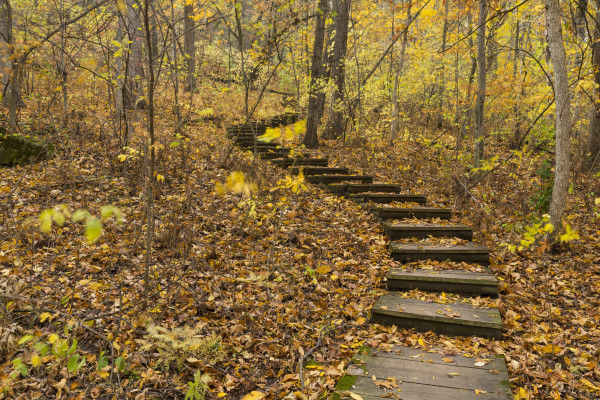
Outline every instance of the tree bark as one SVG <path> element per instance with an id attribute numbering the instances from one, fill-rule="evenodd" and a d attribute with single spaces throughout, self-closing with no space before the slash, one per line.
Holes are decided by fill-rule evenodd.
<path id="1" fill-rule="evenodd" d="M 595 98 L 592 107 L 590 122 L 589 135 L 587 147 L 587 163 L 590 170 L 594 172 L 600 169 L 600 88 L 595 88 Z M 600 85 L 600 14 L 596 14 L 594 35 L 594 39 L 592 42 L 592 59 L 591 61 L 594 80 L 597 85 Z M 600 7 L 600 0 L 596 0 L 596 5 Z"/>
<path id="2" fill-rule="evenodd" d="M 392 95 L 392 103 L 393 107 L 392 114 L 392 120 L 390 130 L 390 146 L 392 146 L 397 136 L 399 125 L 399 113 L 400 105 L 398 99 L 399 81 L 399 77 L 403 67 L 408 37 L 408 28 L 403 33 L 401 49 L 395 73 L 394 82 L 394 87 Z M 408 0 L 406 23 L 407 27 L 410 22 L 411 18 L 412 0 Z"/>
<path id="3" fill-rule="evenodd" d="M 194 10 L 193 2 L 186 2 L 184 8 L 184 27 L 185 31 L 184 36 L 184 44 L 185 60 L 184 62 L 186 74 L 186 84 L 184 88 L 185 92 L 193 91 L 196 87 L 196 56 L 195 33 L 195 23 L 192 17 Z"/>
<path id="4" fill-rule="evenodd" d="M 336 28 L 335 39 L 332 63 L 332 73 L 335 86 L 332 97 L 329 116 L 326 127 L 323 133 L 323 138 L 331 140 L 336 139 L 342 136 L 344 132 L 345 122 L 344 112 L 343 108 L 345 99 L 345 58 L 347 50 L 348 25 L 351 0 L 339 0 L 339 6 L 336 24 Z"/>
<path id="5" fill-rule="evenodd" d="M 4 106 L 8 106 L 9 98 L 11 90 L 12 75 L 13 71 L 13 66 L 11 60 L 13 42 L 12 23 L 12 8 L 9 0 L 0 0 L 0 69 L 2 89 L 2 97 Z"/>
<path id="6" fill-rule="evenodd" d="M 141 11 L 135 0 L 127 0 L 127 15 L 125 16 L 125 30 L 130 42 L 129 49 L 129 58 L 127 63 L 126 80 L 123 89 L 123 104 L 125 109 L 144 108 L 146 104 L 145 100 L 140 100 L 143 95 L 143 81 L 144 77 L 143 60 L 143 53 L 144 35 L 142 31 Z"/>
<path id="7" fill-rule="evenodd" d="M 485 37 L 486 29 L 487 7 L 487 0 L 481 0 L 479 11 L 479 27 L 477 33 L 477 53 L 478 75 L 478 88 L 475 115 L 476 128 L 474 138 L 474 152 L 473 159 L 475 168 L 479 168 L 483 157 L 484 139 L 484 114 L 486 90 L 486 42 Z"/>
<path id="8" fill-rule="evenodd" d="M 551 238 L 553 243 L 561 227 L 562 219 L 566 203 L 569 184 L 570 164 L 570 148 L 571 118 L 569 92 L 569 85 L 567 73 L 567 62 L 561 26 L 560 7 L 559 0 L 546 0 L 546 19 L 547 39 L 554 72 L 554 90 L 556 106 L 556 139 L 554 183 L 550 205 L 550 221 L 555 228 Z"/>
<path id="9" fill-rule="evenodd" d="M 322 67 L 321 76 L 323 80 L 323 84 L 325 87 L 328 85 L 331 74 L 332 61 L 333 53 L 332 48 L 334 41 L 335 24 L 331 23 L 326 29 L 326 39 L 322 59 Z M 324 90 L 317 93 L 316 97 L 317 101 L 317 113 L 319 121 L 322 119 L 324 112 L 326 97 L 326 91 Z M 333 6 L 332 0 L 328 0 L 328 9 L 337 12 L 337 4 Z"/>
<path id="10" fill-rule="evenodd" d="M 317 129 L 320 122 L 319 107 L 317 93 L 324 91 L 323 80 L 322 75 L 324 71 L 323 64 L 323 55 L 325 28 L 325 18 L 328 11 L 328 0 L 319 0 L 316 20 L 315 23 L 315 33 L 311 63 L 311 74 L 309 90 L 309 96 L 307 116 L 306 131 L 303 141 L 304 145 L 309 148 L 316 148 L 318 145 Z"/>

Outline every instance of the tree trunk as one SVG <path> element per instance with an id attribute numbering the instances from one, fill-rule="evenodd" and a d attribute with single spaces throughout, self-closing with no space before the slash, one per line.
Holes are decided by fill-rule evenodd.
<path id="1" fill-rule="evenodd" d="M 474 138 L 474 167 L 479 169 L 483 156 L 484 140 L 484 111 L 486 91 L 486 48 L 485 41 L 487 10 L 487 0 L 481 0 L 479 11 L 479 26 L 477 34 L 477 53 L 478 75 L 478 88 L 475 115 L 476 128 Z"/>
<path id="2" fill-rule="evenodd" d="M 554 225 L 555 229 L 552 235 L 552 242 L 554 242 L 557 234 L 560 230 L 568 192 L 570 168 L 570 144 L 571 122 L 569 91 L 569 85 L 567 73 L 567 62 L 561 26 L 560 7 L 559 0 L 546 0 L 546 21 L 547 37 L 551 60 L 554 71 L 554 86 L 556 109 L 556 139 L 554 183 L 550 205 L 550 222 Z"/>
<path id="3" fill-rule="evenodd" d="M 309 148 L 314 148 L 318 146 L 318 142 L 317 129 L 320 122 L 317 93 L 324 91 L 322 73 L 324 72 L 323 63 L 323 53 L 325 29 L 325 18 L 328 11 L 328 0 L 319 0 L 318 6 L 318 15 L 315 22 L 315 33 L 311 65 L 311 75 L 309 91 L 309 96 L 306 129 L 306 133 L 303 140 L 303 144 Z"/>
<path id="4" fill-rule="evenodd" d="M 345 57 L 347 50 L 347 43 L 349 16 L 351 0 L 339 0 L 339 6 L 336 24 L 336 28 L 335 39 L 332 63 L 332 73 L 335 86 L 332 97 L 329 117 L 323 135 L 323 139 L 336 139 L 342 136 L 344 132 L 345 123 L 344 112 L 343 108 L 345 99 Z"/>
<path id="5" fill-rule="evenodd" d="M 591 171 L 597 171 L 600 167 L 600 89 L 598 86 L 595 90 L 595 98 L 592 107 L 590 122 L 589 135 L 587 149 L 587 162 Z M 594 76 L 594 80 L 597 85 L 600 85 L 600 14 L 596 14 L 595 28 L 594 33 L 594 39 L 592 42 L 592 58 L 591 63 Z M 600 0 L 596 0 L 597 6 L 600 6 Z"/>
<path id="6" fill-rule="evenodd" d="M 322 67 L 321 76 L 323 80 L 323 85 L 326 87 L 329 82 L 331 74 L 332 60 L 333 54 L 332 47 L 334 42 L 335 24 L 331 23 L 326 30 L 326 41 L 322 58 Z M 326 91 L 324 90 L 317 93 L 316 97 L 317 101 L 317 114 L 319 121 L 322 119 L 324 112 L 326 96 Z M 337 12 L 338 5 L 333 6 L 332 0 L 328 0 L 328 9 Z"/>
<path id="7" fill-rule="evenodd" d="M 399 77 L 403 67 L 408 37 L 408 28 L 403 33 L 402 43 L 399 57 L 394 79 L 394 87 L 392 95 L 392 103 L 393 107 L 392 114 L 392 121 L 390 129 L 390 146 L 392 146 L 397 135 L 399 127 L 399 113 L 400 105 L 398 99 L 399 81 Z M 405 25 L 408 25 L 412 17 L 411 14 L 412 0 L 408 0 L 407 15 Z"/>
<path id="8" fill-rule="evenodd" d="M 146 104 L 145 100 L 140 100 L 143 95 L 143 81 L 144 77 L 143 60 L 143 53 L 144 35 L 142 31 L 142 24 L 140 12 L 140 7 L 137 6 L 136 0 L 127 0 L 127 14 L 125 17 L 125 29 L 130 42 L 129 49 L 129 58 L 127 65 L 126 77 L 123 96 L 123 104 L 125 109 L 144 108 Z"/>
<path id="9" fill-rule="evenodd" d="M 195 23 L 192 17 L 194 13 L 194 9 L 193 2 L 186 2 L 184 9 L 184 27 L 185 31 L 184 36 L 184 42 L 185 62 L 184 62 L 186 74 L 186 84 L 184 89 L 186 92 L 193 91 L 196 87 L 196 78 L 195 74 L 196 64 L 195 28 Z"/>
<path id="10" fill-rule="evenodd" d="M 2 89 L 2 97 L 4 105 L 8 106 L 11 88 L 12 64 L 11 59 L 13 42 L 12 23 L 12 8 L 9 0 L 0 0 L 0 69 Z"/>

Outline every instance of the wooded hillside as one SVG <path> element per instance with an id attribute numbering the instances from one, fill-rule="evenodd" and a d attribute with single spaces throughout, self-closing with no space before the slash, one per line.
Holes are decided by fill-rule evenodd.
<path id="1" fill-rule="evenodd" d="M 441 365 L 457 355 L 473 358 L 478 368 L 489 363 L 488 354 L 504 356 L 514 399 L 599 399 L 600 387 L 600 0 L 449 1 L 431 0 L 0 0 L 0 382 L 0 399 L 285 399 L 368 398 L 344 384 L 368 351 L 387 351 L 400 345 L 441 354 Z M 412 288 L 394 294 L 400 299 L 441 305 L 450 320 L 462 318 L 448 304 L 498 311 L 502 321 L 498 337 L 452 335 L 400 324 L 389 326 L 369 322 L 374 304 L 386 294 L 390 270 L 452 272 L 457 268 L 470 273 L 488 273 L 497 280 L 497 297 Z M 471 245 L 471 239 L 489 249 L 489 261 L 401 260 L 388 245 L 451 248 Z M 368 375 L 391 398 L 403 398 L 401 377 Z M 391 225 L 413 226 L 405 237 L 393 237 Z M 430 233 L 451 226 L 450 214 L 459 234 Z M 494 394 L 474 388 L 469 394 L 493 399 Z M 381 202 L 395 210 L 387 218 Z"/>

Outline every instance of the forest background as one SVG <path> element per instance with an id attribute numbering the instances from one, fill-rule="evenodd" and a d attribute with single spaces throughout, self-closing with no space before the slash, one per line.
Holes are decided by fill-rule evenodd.
<path id="1" fill-rule="evenodd" d="M 40 163 L 11 162 L 0 170 L 0 288 L 0 324 L 1 398 L 327 398 L 353 354 L 363 346 L 385 348 L 398 343 L 477 355 L 490 351 L 505 354 L 515 398 L 590 399 L 600 396 L 599 224 L 600 212 L 600 28 L 597 0 L 451 1 L 161 0 L 0 0 L 3 144 L 16 132 L 20 143 L 52 143 L 35 155 L 54 156 Z M 333 196 L 234 147 L 224 134 L 227 125 L 295 111 L 307 117 L 293 128 L 271 134 L 312 154 L 328 157 L 332 165 L 352 165 L 355 172 L 375 175 L 379 181 L 401 183 L 410 191 L 428 194 L 434 205 L 451 205 L 459 220 L 476 226 L 479 241 L 494 249 L 493 269 L 501 281 L 501 298 L 475 300 L 500 308 L 506 328 L 503 340 L 455 338 L 366 324 L 368 309 L 383 290 L 383 275 L 391 264 L 376 220 L 356 205 Z M 433 295 L 412 290 L 406 296 L 441 301 Z"/>

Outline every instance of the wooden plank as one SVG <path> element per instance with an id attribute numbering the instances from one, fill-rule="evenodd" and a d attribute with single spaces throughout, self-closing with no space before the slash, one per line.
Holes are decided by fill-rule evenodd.
<path id="1" fill-rule="evenodd" d="M 415 348 L 401 345 L 397 345 L 386 351 L 381 351 L 373 349 L 368 352 L 368 355 L 375 357 L 383 357 L 392 358 L 400 360 L 413 360 L 429 363 L 435 363 L 445 365 L 454 365 L 462 367 L 479 368 L 506 372 L 507 368 L 505 360 L 503 356 L 498 354 L 486 354 L 476 357 L 466 354 L 458 354 L 449 356 L 433 350 L 427 351 L 420 348 Z M 475 364 L 483 361 L 486 365 L 477 365 Z"/>
<path id="2" fill-rule="evenodd" d="M 501 393 L 480 392 L 479 394 L 474 390 L 416 383 L 402 381 L 396 388 L 385 390 L 376 386 L 371 377 L 357 377 L 356 382 L 350 392 L 360 395 L 363 400 L 393 400 L 397 399 L 408 400 L 437 400 L 441 399 L 446 400 L 506 400 L 514 398 L 509 388 L 504 389 Z M 353 399 L 348 394 L 344 399 Z"/>
<path id="3" fill-rule="evenodd" d="M 339 182 L 350 181 L 358 181 L 366 183 L 372 182 L 373 178 L 372 176 L 360 175 L 313 175 L 306 177 L 306 181 L 312 183 L 323 183 L 323 184 Z"/>
<path id="4" fill-rule="evenodd" d="M 301 165 L 314 166 L 328 166 L 328 158 L 284 158 L 282 159 L 274 159 L 270 162 L 281 167 L 287 167 L 297 165 L 297 166 Z"/>
<path id="5" fill-rule="evenodd" d="M 449 270 L 437 271 L 420 269 L 409 271 L 398 269 L 392 269 L 386 274 L 388 290 L 408 290 L 417 289 L 425 291 L 430 291 L 469 294 L 494 296 L 498 296 L 498 282 L 496 278 L 488 269 L 486 273 L 473 272 L 458 270 Z"/>
<path id="6" fill-rule="evenodd" d="M 404 238 L 409 238 L 413 237 L 421 239 L 426 238 L 430 236 L 435 237 L 455 237 L 468 240 L 472 240 L 473 236 L 473 229 L 466 225 L 457 224 L 447 225 L 405 224 L 395 224 L 387 222 L 382 222 L 382 226 L 384 231 L 392 241 Z"/>
<path id="7" fill-rule="evenodd" d="M 403 298 L 393 293 L 386 293 L 380 297 L 372 308 L 370 320 L 373 323 L 378 323 L 386 325 L 394 325 L 407 329 L 413 328 L 420 331 L 432 331 L 438 334 L 442 334 L 462 336 L 477 336 L 501 339 L 502 333 L 502 321 L 498 310 L 494 308 L 475 308 L 470 305 L 461 303 L 449 303 L 445 304 L 429 303 L 425 301 Z"/>
<path id="8" fill-rule="evenodd" d="M 281 144 L 276 142 L 269 142 L 269 143 L 258 141 L 256 145 L 260 148 L 276 148 L 281 147 Z M 250 149 L 251 151 L 254 146 L 254 142 L 253 140 L 247 141 L 239 141 L 239 140 L 235 142 L 238 146 Z"/>
<path id="9" fill-rule="evenodd" d="M 368 192 L 393 193 L 399 193 L 403 190 L 401 186 L 396 184 L 384 184 L 379 183 L 375 184 L 348 184 L 345 191 L 349 194 L 363 193 Z"/>
<path id="10" fill-rule="evenodd" d="M 348 198 L 354 201 L 359 202 L 366 202 L 382 203 L 401 202 L 412 202 L 422 204 L 426 204 L 426 196 L 423 195 L 413 194 L 377 193 L 368 193 L 364 194 L 352 194 L 348 195 Z"/>
<path id="11" fill-rule="evenodd" d="M 319 167 L 303 166 L 301 167 L 295 166 L 290 168 L 290 172 L 293 174 L 298 174 L 301 168 L 305 176 L 314 175 L 318 175 L 341 174 L 349 174 L 348 168 L 336 167 Z"/>
<path id="12" fill-rule="evenodd" d="M 405 208 L 401 207 L 370 207 L 370 209 L 374 214 L 383 219 L 392 219 L 415 218 L 431 218 L 450 219 L 452 212 L 450 208 L 423 207 Z"/>
<path id="13" fill-rule="evenodd" d="M 394 260 L 401 262 L 410 262 L 422 260 L 448 261 L 461 262 L 478 263 L 484 265 L 489 265 L 489 249 L 485 247 L 471 242 L 464 246 L 449 246 L 439 245 L 411 244 L 392 242 L 390 245 L 390 252 Z"/>

